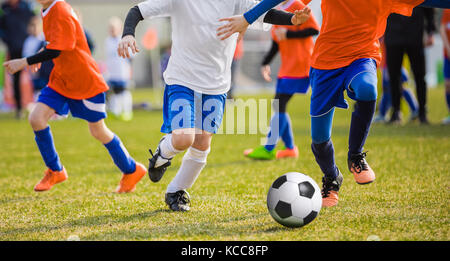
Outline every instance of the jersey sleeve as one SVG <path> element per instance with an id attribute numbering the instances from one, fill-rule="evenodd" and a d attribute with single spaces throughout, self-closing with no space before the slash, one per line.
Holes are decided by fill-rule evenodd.
<path id="1" fill-rule="evenodd" d="M 391 4 L 391 13 L 395 13 L 406 16 L 411 16 L 414 8 L 424 2 L 424 0 L 392 0 Z"/>
<path id="2" fill-rule="evenodd" d="M 259 1 L 253 0 L 238 0 L 237 2 L 236 0 L 235 14 L 238 15 L 247 12 L 252 9 L 260 3 Z M 272 25 L 264 23 L 264 18 L 267 13 L 266 11 L 265 13 L 255 20 L 249 27 L 249 29 L 263 30 L 266 31 L 270 30 L 271 26 Z"/>
<path id="3" fill-rule="evenodd" d="M 149 0 L 138 4 L 138 7 L 141 13 L 144 18 L 148 18 L 166 16 L 170 16 L 173 8 L 173 0 Z"/>
<path id="4" fill-rule="evenodd" d="M 63 8 L 55 10 L 54 9 L 54 13 L 47 14 L 52 16 L 49 17 L 49 23 L 53 26 L 49 27 L 49 31 L 45 32 L 46 40 L 48 43 L 46 48 L 54 50 L 66 51 L 73 50 L 76 45 L 76 26 L 73 20 L 73 14 L 65 12 Z"/>

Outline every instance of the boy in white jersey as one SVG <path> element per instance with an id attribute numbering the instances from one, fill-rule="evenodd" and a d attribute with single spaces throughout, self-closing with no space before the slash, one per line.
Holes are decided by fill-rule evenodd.
<path id="1" fill-rule="evenodd" d="M 128 88 L 129 81 L 131 76 L 131 68 L 130 59 L 122 59 L 117 52 L 117 46 L 121 40 L 122 20 L 117 17 L 111 17 L 109 21 L 109 36 L 105 39 L 106 61 L 106 65 L 107 69 L 106 74 L 106 78 L 109 86 L 112 90 L 109 99 L 109 108 L 113 115 L 123 120 L 128 121 L 132 119 L 132 96 Z"/>
<path id="2" fill-rule="evenodd" d="M 167 85 L 165 89 L 163 114 L 164 120 L 161 131 L 167 134 L 161 140 L 150 161 L 148 170 L 150 179 L 154 182 L 159 182 L 175 155 L 186 150 L 181 166 L 177 174 L 168 187 L 165 202 L 174 211 L 188 211 L 190 202 L 189 195 L 185 190 L 191 187 L 205 165 L 210 148 L 212 135 L 218 130 L 222 119 L 226 97 L 231 81 L 231 65 L 237 41 L 238 35 L 234 35 L 225 41 L 221 41 L 216 34 L 216 30 L 221 26 L 220 18 L 245 12 L 255 6 L 259 2 L 252 0 L 210 0 L 206 1 L 190 0 L 151 0 L 141 3 L 131 9 L 125 22 L 123 37 L 118 48 L 118 53 L 123 57 L 129 57 L 129 47 L 133 52 L 138 52 L 134 35 L 135 28 L 140 20 L 157 16 L 170 16 L 172 25 L 172 55 L 164 75 L 164 79 Z M 310 9 L 306 8 L 293 14 L 277 10 L 271 10 L 257 22 L 257 27 L 262 28 L 263 22 L 275 24 L 290 25 L 298 25 L 309 19 Z"/>

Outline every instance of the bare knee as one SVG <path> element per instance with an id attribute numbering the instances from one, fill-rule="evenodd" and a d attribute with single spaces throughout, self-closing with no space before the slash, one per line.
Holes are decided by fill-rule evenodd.
<path id="1" fill-rule="evenodd" d="M 195 135 L 194 133 L 186 132 L 182 132 L 178 131 L 180 132 L 173 132 L 172 135 L 172 143 L 174 148 L 178 150 L 185 150 L 192 146 L 193 142 L 194 144 Z"/>
<path id="2" fill-rule="evenodd" d="M 196 149 L 203 151 L 205 151 L 209 149 L 211 144 L 212 134 L 207 132 L 204 132 L 201 134 L 196 135 L 194 142 L 192 146 L 193 147 Z"/>
<path id="3" fill-rule="evenodd" d="M 49 119 L 53 113 L 49 108 L 47 111 L 47 108 L 39 106 L 35 106 L 35 107 L 30 114 L 28 118 L 28 120 L 31 126 L 34 131 L 38 131 L 47 128 Z"/>

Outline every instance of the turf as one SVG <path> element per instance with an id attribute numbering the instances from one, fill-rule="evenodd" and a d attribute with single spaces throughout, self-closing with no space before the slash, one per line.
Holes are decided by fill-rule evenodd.
<path id="1" fill-rule="evenodd" d="M 432 125 L 424 126 L 414 123 L 398 126 L 374 125 L 366 145 L 369 162 L 378 175 L 375 183 L 363 186 L 356 184 L 346 168 L 347 140 L 351 110 L 338 110 L 335 116 L 333 134 L 338 165 L 344 173 L 345 180 L 342 188 L 338 207 L 321 210 L 317 219 L 302 229 L 289 229 L 278 225 L 268 214 L 265 200 L 268 189 L 273 181 L 285 172 L 296 171 L 308 174 L 320 184 L 321 174 L 310 150 L 310 140 L 308 110 L 309 104 L 307 97 L 297 95 L 288 107 L 293 122 L 295 139 L 300 151 L 300 159 L 276 161 L 252 161 L 241 156 L 243 150 L 260 144 L 261 135 L 216 135 L 207 166 L 191 190 L 192 210 L 188 213 L 171 213 L 163 203 L 165 189 L 179 166 L 182 157 L 178 156 L 160 183 L 151 183 L 147 177 L 141 181 L 135 193 L 123 195 L 112 194 L 121 176 L 103 146 L 90 137 L 85 122 L 73 118 L 51 123 L 58 151 L 69 174 L 69 180 L 44 193 L 33 193 L 33 186 L 41 178 L 44 167 L 31 130 L 27 122 L 14 120 L 12 115 L 0 115 L 0 240 L 67 240 L 69 236 L 76 235 L 82 240 L 365 240 L 373 234 L 384 240 L 450 240 L 449 218 L 450 186 L 450 127 L 437 124 L 446 114 L 443 88 L 429 91 L 429 114 Z M 139 161 L 147 164 L 148 148 L 155 148 L 160 138 L 161 112 L 137 111 L 132 122 L 128 123 L 108 118 L 107 125 L 119 135 L 132 155 Z M 140 90 L 133 93 L 136 100 L 148 100 L 152 93 Z"/>

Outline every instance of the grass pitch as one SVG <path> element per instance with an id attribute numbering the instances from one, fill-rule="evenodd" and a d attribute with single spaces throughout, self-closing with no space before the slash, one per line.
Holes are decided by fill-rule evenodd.
<path id="1" fill-rule="evenodd" d="M 33 132 L 26 121 L 15 121 L 11 115 L 0 115 L 0 240 L 66 240 L 71 236 L 77 236 L 82 240 L 365 240 L 373 234 L 384 240 L 450 240 L 450 192 L 450 127 L 436 124 L 447 114 L 443 88 L 429 91 L 429 116 L 434 125 L 422 127 L 415 123 L 398 126 L 374 125 L 365 147 L 368 152 L 368 161 L 378 176 L 375 182 L 366 186 L 357 185 L 346 168 L 348 134 L 351 111 L 338 109 L 335 116 L 333 134 L 337 163 L 345 176 L 338 207 L 322 210 L 316 220 L 302 229 L 288 229 L 277 224 L 270 216 L 266 208 L 266 194 L 272 182 L 285 172 L 296 171 L 310 175 L 320 185 L 321 173 L 310 150 L 309 111 L 308 97 L 297 95 L 288 106 L 293 123 L 295 139 L 301 153 L 298 160 L 252 161 L 243 157 L 242 150 L 259 145 L 262 135 L 219 135 L 214 137 L 208 164 L 190 192 L 193 207 L 189 213 L 173 213 L 168 211 L 163 201 L 166 187 L 178 169 L 182 156 L 177 156 L 161 183 L 154 184 L 146 177 L 139 183 L 135 193 L 123 195 L 112 194 L 121 176 L 103 146 L 89 136 L 86 123 L 75 118 L 51 123 L 57 149 L 70 177 L 47 193 L 34 193 L 33 187 L 42 177 L 44 166 L 34 140 Z M 161 112 L 138 112 L 130 124 L 108 118 L 107 125 L 119 135 L 130 152 L 138 161 L 147 164 L 148 148 L 154 149 L 160 138 Z M 152 93 L 139 90 L 134 93 L 135 100 L 147 100 Z"/>

